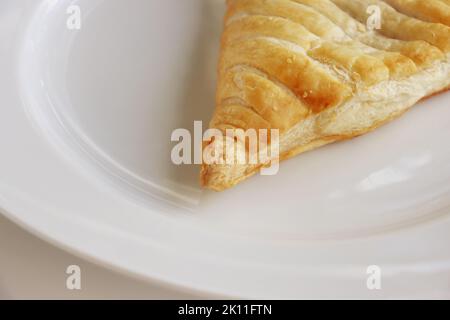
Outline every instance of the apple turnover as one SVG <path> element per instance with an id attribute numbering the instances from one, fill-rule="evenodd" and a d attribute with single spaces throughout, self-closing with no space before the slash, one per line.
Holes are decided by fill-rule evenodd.
<path id="1" fill-rule="evenodd" d="M 283 160 L 327 144 L 365 134 L 398 117 L 422 99 L 450 88 L 450 0 L 228 0 L 218 71 L 218 83 L 216 99 L 216 109 L 209 127 L 220 130 L 277 129 L 279 133 L 279 158 Z M 204 187 L 218 191 L 232 187 L 261 170 L 267 163 L 237 164 L 211 163 L 202 165 L 201 182 Z M 370 7 L 379 11 L 379 28 L 372 30 L 368 25 Z"/>

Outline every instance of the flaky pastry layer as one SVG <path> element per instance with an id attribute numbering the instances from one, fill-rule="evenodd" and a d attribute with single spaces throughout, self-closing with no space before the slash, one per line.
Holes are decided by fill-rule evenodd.
<path id="1" fill-rule="evenodd" d="M 280 149 L 282 160 L 329 143 L 362 135 L 401 115 L 421 99 L 450 87 L 450 28 L 446 17 L 450 8 L 446 0 L 429 0 L 430 5 L 419 14 L 416 10 L 423 5 L 423 1 L 380 0 L 229 0 L 222 43 L 216 111 L 210 127 L 221 129 L 279 129 L 281 134 Z M 255 165 L 203 165 L 201 175 L 201 185 L 214 190 L 220 191 L 231 187 L 257 172 L 265 164 Z M 369 31 L 363 23 L 367 17 L 367 8 L 371 5 L 377 5 L 382 11 L 383 23 L 380 31 Z"/>

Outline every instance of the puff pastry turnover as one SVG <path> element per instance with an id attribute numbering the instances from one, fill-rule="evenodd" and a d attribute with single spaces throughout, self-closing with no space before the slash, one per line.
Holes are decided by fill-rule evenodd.
<path id="1" fill-rule="evenodd" d="M 420 100 L 450 87 L 450 0 L 228 0 L 218 71 L 219 76 L 216 100 L 216 109 L 210 127 L 224 131 L 228 129 L 278 129 L 280 134 L 280 156 L 281 160 L 330 143 L 362 135 L 398 117 Z M 240 164 L 228 165 L 222 164 L 202 165 L 201 182 L 203 186 L 218 191 L 229 188 L 258 172 L 265 164 L 249 165 Z M 368 7 L 376 5 L 381 11 L 381 28 L 373 31 L 367 29 Z"/>

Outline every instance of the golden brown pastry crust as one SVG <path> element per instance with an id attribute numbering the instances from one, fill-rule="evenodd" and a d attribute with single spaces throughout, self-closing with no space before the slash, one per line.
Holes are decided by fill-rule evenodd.
<path id="1" fill-rule="evenodd" d="M 406 41 L 423 40 L 438 48 L 446 53 L 450 52 L 450 44 L 449 40 L 450 34 L 450 28 L 444 24 L 427 22 L 408 16 L 397 11 L 386 3 L 380 0 L 359 0 L 355 1 L 345 0 L 332 0 L 336 5 L 363 23 L 367 20 L 367 8 L 372 5 L 376 5 L 381 9 L 382 15 L 382 21 L 380 33 L 387 37 Z M 436 1 L 434 0 L 426 0 L 429 1 Z"/>
<path id="2" fill-rule="evenodd" d="M 384 0 L 389 4 L 398 11 L 410 16 L 426 21 L 438 23 L 441 23 L 445 25 L 450 26 L 450 6 L 448 0 L 446 4 L 446 2 L 439 0 Z"/>
<path id="3" fill-rule="evenodd" d="M 318 121 L 316 131 L 310 139 L 300 142 L 287 142 L 288 149 L 281 152 L 281 160 L 329 143 L 362 135 L 398 117 L 423 96 L 385 105 L 381 99 L 379 108 L 373 107 L 370 120 L 361 119 L 361 125 L 347 124 L 344 116 L 334 116 L 342 106 L 352 104 L 357 97 L 383 88 L 387 93 L 386 98 L 394 99 L 393 88 L 408 83 L 408 78 L 424 74 L 430 80 L 430 72 L 440 72 L 439 63 L 450 62 L 450 28 L 448 24 L 449 0 L 267 0 L 228 0 L 219 66 L 219 78 L 216 101 L 217 107 L 210 126 L 224 131 L 228 129 L 280 129 L 281 139 L 290 140 L 283 135 L 301 128 L 303 122 L 323 116 L 325 120 Z M 255 165 L 202 165 L 201 182 L 204 187 L 219 191 L 231 187 L 257 172 L 265 164 Z M 366 30 L 367 8 L 371 5 L 378 5 L 382 12 L 382 28 L 378 31 Z M 423 95 L 431 95 L 450 85 L 449 74 L 439 74 L 445 84 L 437 83 Z M 344 130 L 330 133 L 319 127 L 328 122 Z M 355 108 L 355 118 L 364 112 Z M 390 106 L 392 110 L 388 112 L 382 109 Z"/>

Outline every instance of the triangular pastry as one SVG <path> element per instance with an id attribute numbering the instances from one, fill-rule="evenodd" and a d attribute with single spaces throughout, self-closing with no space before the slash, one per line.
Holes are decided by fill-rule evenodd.
<path id="1" fill-rule="evenodd" d="M 218 84 L 216 100 L 216 109 L 210 127 L 224 131 L 228 129 L 279 129 L 279 144 L 281 160 L 330 143 L 364 134 L 398 117 L 423 98 L 450 88 L 450 0 L 228 0 L 218 73 Z M 258 172 L 265 164 L 213 164 L 203 164 L 201 175 L 202 186 L 218 191 L 229 188 Z M 372 30 L 367 24 L 371 12 L 381 12 L 379 29 Z"/>

